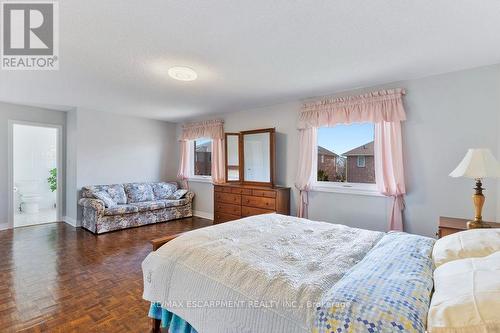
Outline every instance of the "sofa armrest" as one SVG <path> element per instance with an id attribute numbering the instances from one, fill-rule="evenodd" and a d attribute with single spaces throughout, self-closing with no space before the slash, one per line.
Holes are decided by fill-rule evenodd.
<path id="1" fill-rule="evenodd" d="M 194 192 L 190 191 L 189 191 L 185 194 L 184 198 L 188 200 L 188 202 L 192 202 L 193 199 L 195 195 Z"/>
<path id="2" fill-rule="evenodd" d="M 93 209 L 100 215 L 104 214 L 105 205 L 103 201 L 98 199 L 88 198 L 81 198 L 79 201 L 79 205 L 83 206 L 84 207 Z"/>

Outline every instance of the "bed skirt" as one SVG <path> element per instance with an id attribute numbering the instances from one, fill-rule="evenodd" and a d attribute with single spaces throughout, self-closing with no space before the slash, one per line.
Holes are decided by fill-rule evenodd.
<path id="1" fill-rule="evenodd" d="M 187 322 L 180 317 L 165 309 L 161 307 L 160 303 L 151 303 L 149 313 L 149 317 L 154 319 L 161 320 L 161 328 L 168 328 L 168 333 L 197 333 L 197 331 Z"/>

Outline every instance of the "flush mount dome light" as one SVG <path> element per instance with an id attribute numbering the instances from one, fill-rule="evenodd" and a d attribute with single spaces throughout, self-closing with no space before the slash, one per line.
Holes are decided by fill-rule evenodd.
<path id="1" fill-rule="evenodd" d="M 182 81 L 192 81 L 197 79 L 197 73 L 192 69 L 188 67 L 179 66 L 175 66 L 168 69 L 168 75 L 174 79 Z"/>

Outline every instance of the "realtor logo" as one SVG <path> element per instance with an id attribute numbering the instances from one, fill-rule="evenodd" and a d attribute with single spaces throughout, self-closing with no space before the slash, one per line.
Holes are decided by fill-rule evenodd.
<path id="1" fill-rule="evenodd" d="M 58 2 L 38 2 L 10 1 L 1 3 L 2 11 L 2 39 L 1 68 L 5 70 L 57 70 L 59 66 L 59 55 L 58 44 L 59 40 L 58 31 Z"/>

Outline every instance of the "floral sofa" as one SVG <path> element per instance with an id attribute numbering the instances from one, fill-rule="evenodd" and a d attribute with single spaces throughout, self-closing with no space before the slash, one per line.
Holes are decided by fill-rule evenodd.
<path id="1" fill-rule="evenodd" d="M 94 233 L 99 234 L 111 231 L 144 225 L 192 216 L 192 202 L 194 194 L 188 191 L 181 199 L 173 199 L 187 191 L 179 190 L 176 182 L 159 182 L 157 183 L 135 183 L 87 186 L 82 188 L 79 205 L 83 207 L 82 227 Z M 97 196 L 102 197 L 103 193 L 109 200 L 97 199 Z"/>

